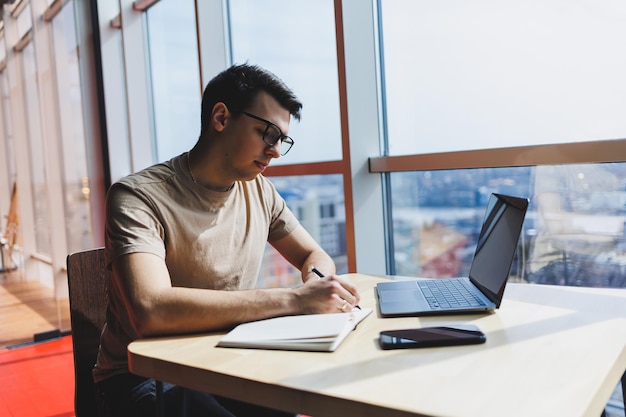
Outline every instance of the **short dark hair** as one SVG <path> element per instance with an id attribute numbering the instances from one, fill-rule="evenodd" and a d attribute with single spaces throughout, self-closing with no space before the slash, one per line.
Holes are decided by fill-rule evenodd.
<path id="1" fill-rule="evenodd" d="M 233 113 L 248 110 L 259 92 L 264 91 L 270 95 L 297 120 L 300 120 L 302 104 L 282 80 L 272 73 L 256 65 L 241 64 L 231 66 L 212 79 L 207 85 L 203 94 L 201 112 L 201 134 L 203 134 L 208 126 L 213 107 L 219 102 L 223 102 Z"/>

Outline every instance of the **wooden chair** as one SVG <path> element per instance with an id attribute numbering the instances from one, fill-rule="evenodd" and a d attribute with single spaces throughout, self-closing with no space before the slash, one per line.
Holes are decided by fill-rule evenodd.
<path id="1" fill-rule="evenodd" d="M 105 266 L 104 249 L 100 248 L 70 254 L 67 258 L 67 267 L 74 362 L 75 384 L 74 400 L 76 417 L 92 417 L 100 415 L 97 405 L 95 387 L 92 377 L 92 370 L 95 364 L 100 341 L 100 335 L 106 319 L 106 313 L 108 298 L 108 272 Z"/>
<path id="2" fill-rule="evenodd" d="M 109 272 L 106 268 L 104 248 L 99 248 L 70 254 L 67 258 L 67 268 L 74 363 L 75 383 L 74 401 L 76 417 L 95 417 L 102 414 L 97 404 L 95 385 L 92 378 L 92 370 L 96 362 L 102 328 L 105 324 L 108 299 Z M 156 416 L 163 416 L 163 385 L 161 381 L 156 381 L 157 405 Z M 182 415 L 187 416 L 187 400 L 186 391 L 183 391 L 183 406 Z"/>

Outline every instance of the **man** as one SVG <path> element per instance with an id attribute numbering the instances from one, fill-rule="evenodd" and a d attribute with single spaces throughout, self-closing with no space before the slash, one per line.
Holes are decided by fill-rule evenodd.
<path id="1" fill-rule="evenodd" d="M 200 137 L 191 151 L 127 177 L 112 186 L 107 197 L 106 232 L 106 257 L 111 270 L 108 314 L 93 375 L 108 415 L 154 416 L 154 381 L 129 374 L 126 356 L 127 344 L 136 338 L 182 333 L 205 332 L 227 329 L 239 323 L 284 315 L 348 311 L 359 302 L 359 294 L 353 285 L 336 275 L 333 261 L 298 222 L 270 182 L 261 175 L 272 160 L 287 152 L 294 141 L 287 135 L 291 116 L 299 120 L 302 105 L 280 79 L 263 69 L 248 64 L 228 68 L 209 82 L 203 95 Z M 294 288 L 254 289 L 266 241 L 271 243 L 287 260 L 301 271 L 304 285 Z M 217 416 L 272 416 L 285 414 L 196 392 L 190 392 L 190 415 Z M 178 413 L 180 388 L 165 384 L 166 415 Z M 328 275 L 320 280 L 312 271 L 314 266 Z"/>

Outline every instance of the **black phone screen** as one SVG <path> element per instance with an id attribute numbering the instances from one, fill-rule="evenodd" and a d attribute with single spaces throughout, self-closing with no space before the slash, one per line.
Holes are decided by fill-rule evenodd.
<path id="1" fill-rule="evenodd" d="M 459 345 L 484 343 L 486 339 L 485 335 L 475 326 L 454 327 L 448 326 L 441 326 L 437 327 L 430 327 L 415 329 L 409 329 L 386 331 L 380 332 L 380 344 L 383 349 L 395 349 Z"/>

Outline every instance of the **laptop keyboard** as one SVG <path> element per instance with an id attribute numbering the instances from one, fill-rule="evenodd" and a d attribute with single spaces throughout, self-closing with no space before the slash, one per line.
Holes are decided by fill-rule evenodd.
<path id="1" fill-rule="evenodd" d="M 430 280 L 418 281 L 418 284 L 431 308 L 436 309 L 454 307 L 483 306 L 486 304 L 474 294 L 466 281 L 459 279 L 446 279 L 436 280 Z"/>

